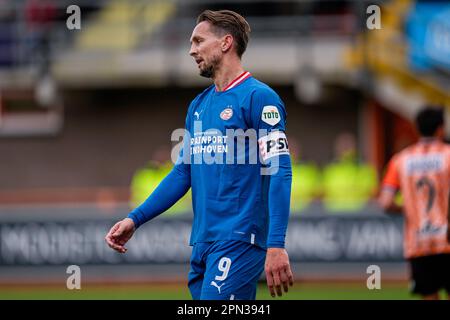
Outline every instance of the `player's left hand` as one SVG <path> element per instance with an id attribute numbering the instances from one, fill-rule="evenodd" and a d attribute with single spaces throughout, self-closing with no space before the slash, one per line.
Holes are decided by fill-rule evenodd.
<path id="1" fill-rule="evenodd" d="M 288 287 L 293 285 L 293 274 L 290 267 L 289 258 L 287 252 L 284 248 L 268 248 L 266 257 L 265 266 L 265 270 L 267 282 L 270 293 L 272 297 L 275 297 L 275 291 L 278 296 L 282 296 L 282 287 L 287 294 L 288 290 Z"/>

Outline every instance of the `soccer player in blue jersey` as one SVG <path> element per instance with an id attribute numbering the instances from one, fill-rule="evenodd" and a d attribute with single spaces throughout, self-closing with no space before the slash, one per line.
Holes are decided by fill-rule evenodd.
<path id="1" fill-rule="evenodd" d="M 105 238 L 110 247 L 122 253 L 127 250 L 124 246 L 139 226 L 167 210 L 192 187 L 193 208 L 194 214 L 190 243 L 192 247 L 188 285 L 193 299 L 243 299 L 250 300 L 255 299 L 257 282 L 264 269 L 271 296 L 281 296 L 293 283 L 293 276 L 285 246 L 285 237 L 288 223 L 292 174 L 288 145 L 285 133 L 286 113 L 282 100 L 270 87 L 254 78 L 242 67 L 241 58 L 247 46 L 250 28 L 246 20 L 238 14 L 229 10 L 213 11 L 207 10 L 199 15 L 196 26 L 192 32 L 190 54 L 197 64 L 201 76 L 211 78 L 214 83 L 195 98 L 189 106 L 185 126 L 186 131 L 180 155 L 172 170 L 143 204 L 132 211 L 127 217 L 113 226 Z"/>

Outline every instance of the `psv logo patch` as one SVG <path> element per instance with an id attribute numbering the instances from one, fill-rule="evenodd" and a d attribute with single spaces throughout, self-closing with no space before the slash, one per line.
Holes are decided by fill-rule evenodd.
<path id="1" fill-rule="evenodd" d="M 261 116 L 261 120 L 268 124 L 272 126 L 276 125 L 281 119 L 281 117 L 277 107 L 272 105 L 268 105 L 263 108 Z"/>
<path id="2" fill-rule="evenodd" d="M 220 118 L 224 120 L 229 120 L 233 115 L 233 110 L 231 108 L 227 108 L 223 110 L 220 114 Z"/>

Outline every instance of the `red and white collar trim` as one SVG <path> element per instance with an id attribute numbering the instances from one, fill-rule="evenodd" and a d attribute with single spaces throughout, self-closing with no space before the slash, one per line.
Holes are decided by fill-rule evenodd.
<path id="1" fill-rule="evenodd" d="M 251 73 L 247 71 L 244 71 L 244 72 L 231 82 L 224 88 L 222 92 L 224 92 L 233 88 L 241 83 L 246 79 L 251 76 Z M 216 90 L 217 92 L 217 88 L 216 86 Z"/>

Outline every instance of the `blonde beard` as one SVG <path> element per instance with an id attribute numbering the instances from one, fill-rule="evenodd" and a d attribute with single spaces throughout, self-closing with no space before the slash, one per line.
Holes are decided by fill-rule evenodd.
<path id="1" fill-rule="evenodd" d="M 200 76 L 208 78 L 212 78 L 215 76 L 215 72 L 217 68 L 218 65 L 220 64 L 221 60 L 219 57 L 215 56 L 212 60 L 210 64 L 203 69 L 200 69 Z"/>

